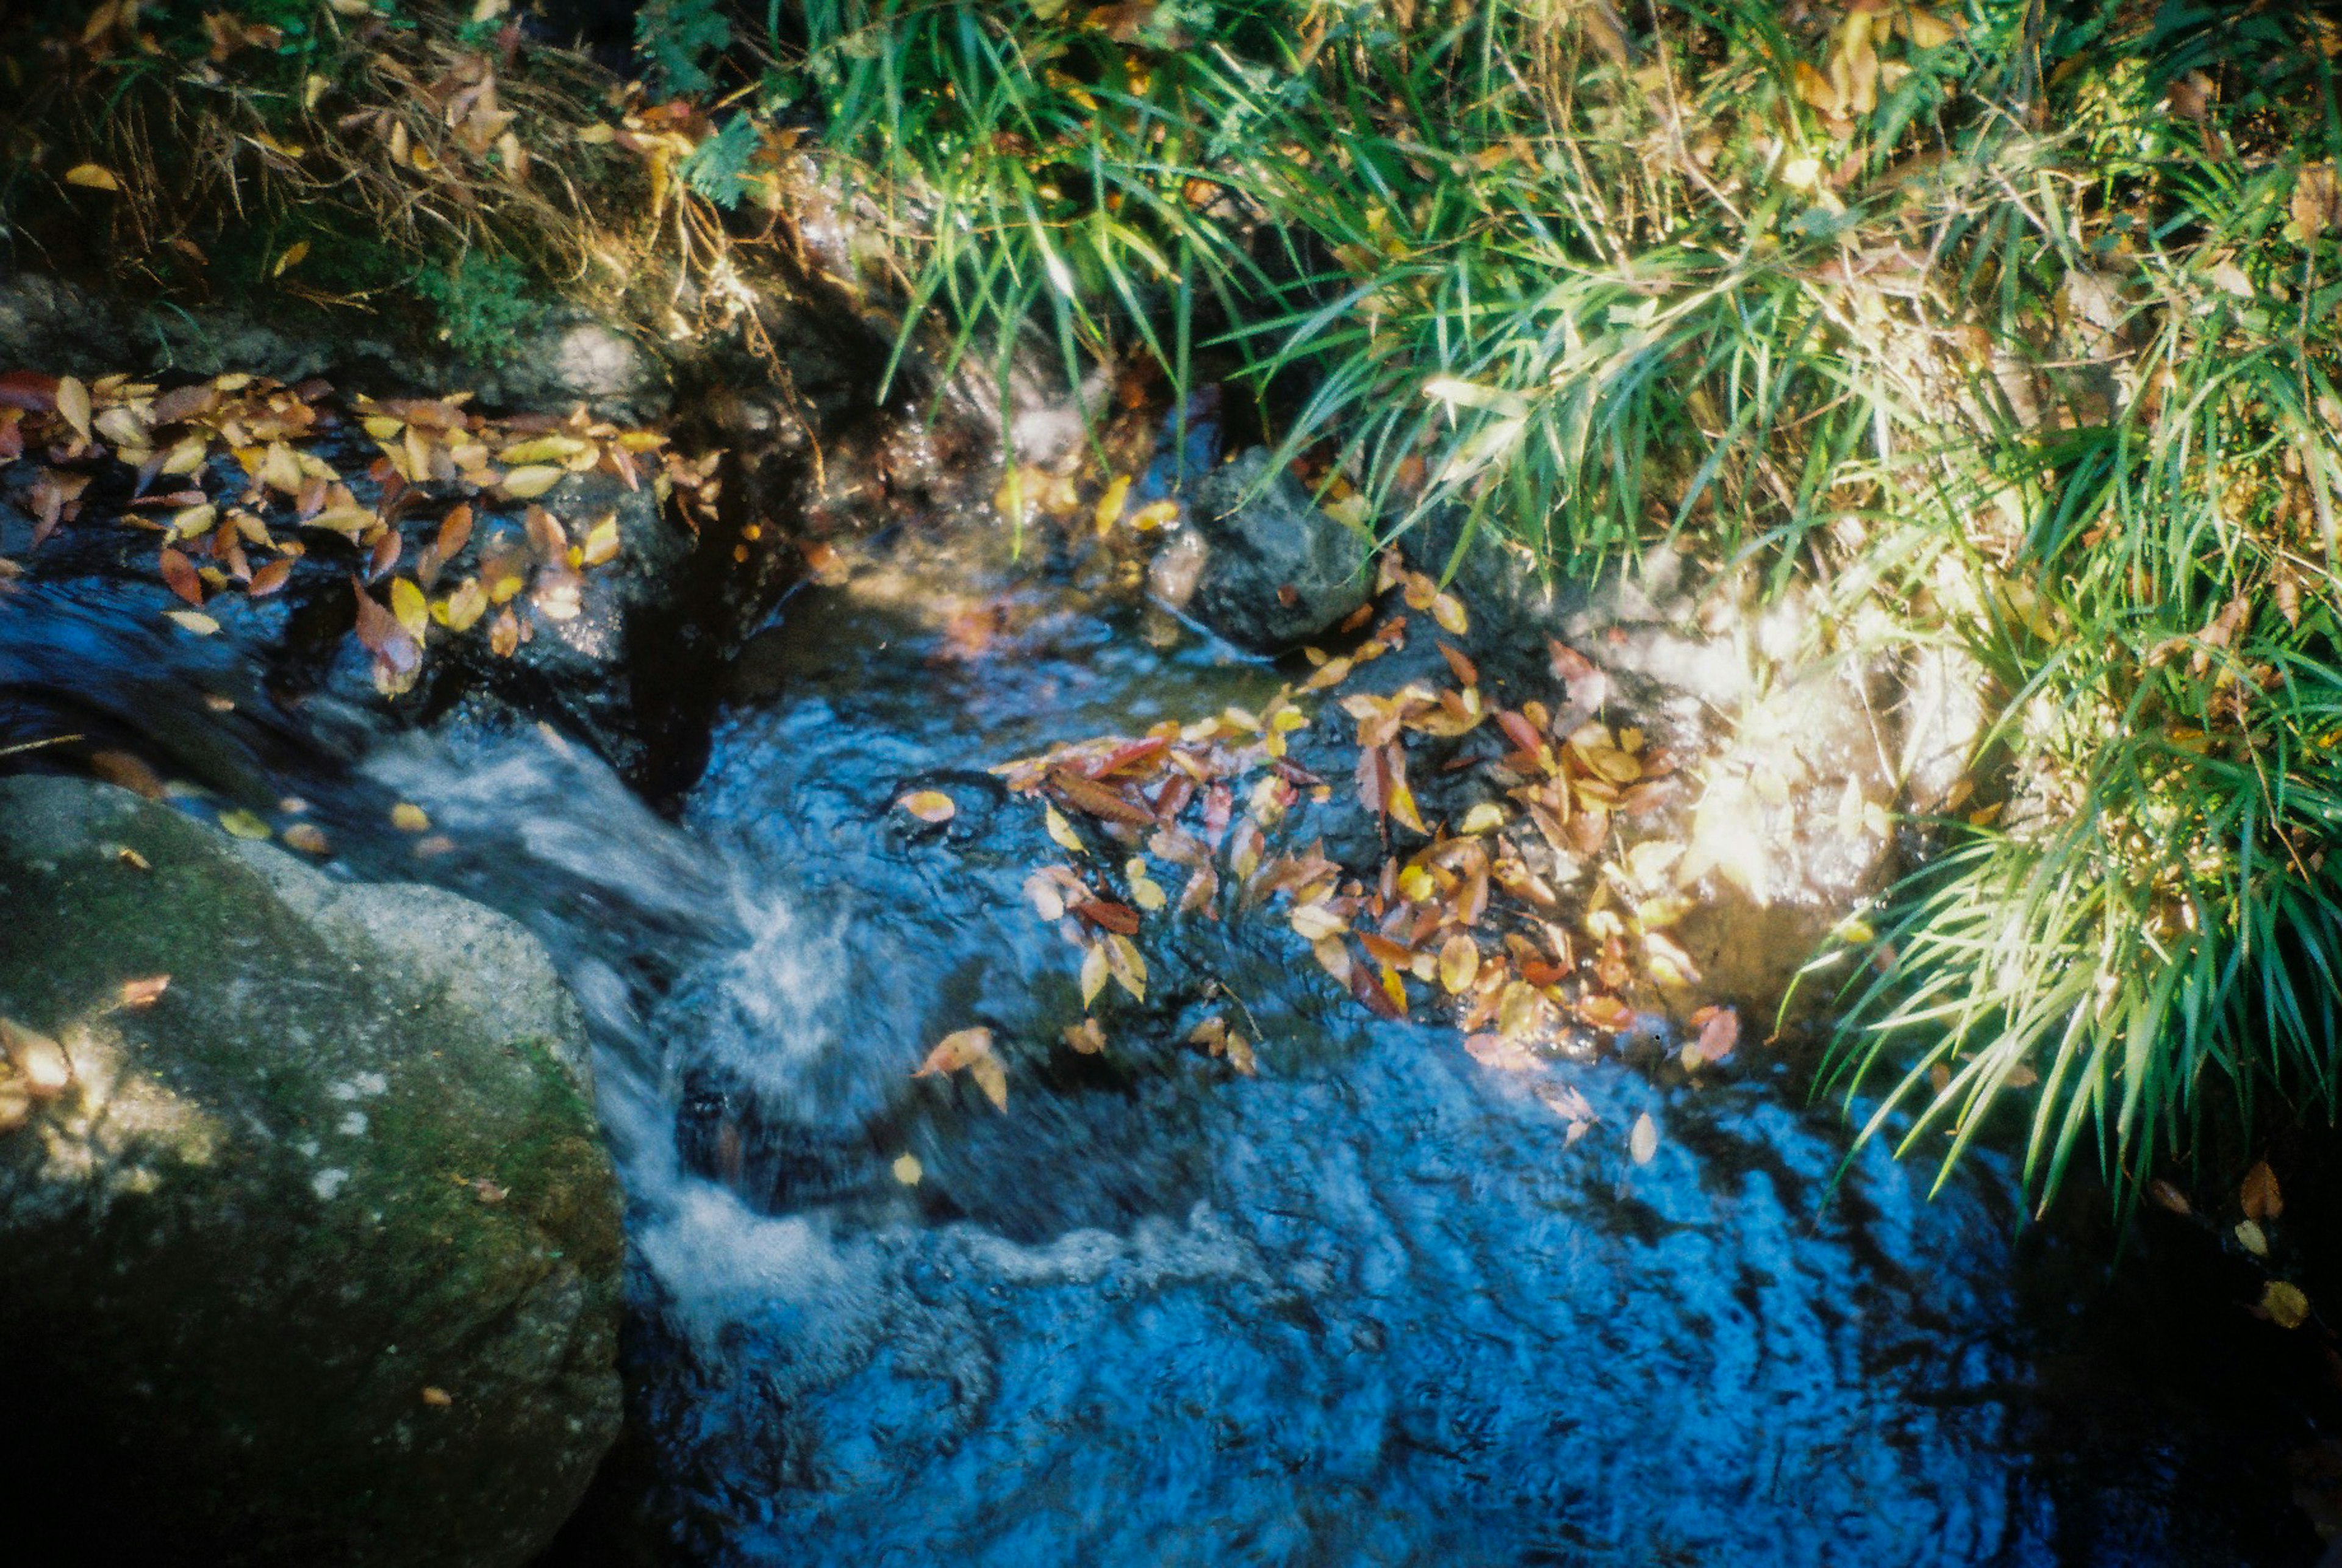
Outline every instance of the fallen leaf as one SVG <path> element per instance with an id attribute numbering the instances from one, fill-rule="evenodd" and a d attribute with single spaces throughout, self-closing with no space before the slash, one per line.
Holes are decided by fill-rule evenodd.
<path id="1" fill-rule="evenodd" d="M 2234 1228 L 2233 1233 L 2239 1243 L 2249 1253 L 2256 1256 L 2266 1257 L 2269 1252 L 2266 1233 L 2256 1221 L 2247 1219 L 2238 1223 Z"/>
<path id="2" fill-rule="evenodd" d="M 427 1405 L 436 1408 L 446 1408 L 453 1405 L 453 1397 L 445 1391 L 435 1386 L 426 1386 L 421 1390 L 421 1401 Z"/>
<path id="3" fill-rule="evenodd" d="M 1005 1112 L 1007 1108 L 1008 1092 L 1004 1064 L 995 1056 L 986 1054 L 968 1064 L 969 1075 L 997 1111 Z"/>
<path id="4" fill-rule="evenodd" d="M 921 1162 L 911 1153 L 904 1153 L 894 1161 L 890 1168 L 895 1180 L 905 1186 L 915 1186 L 921 1181 L 924 1173 Z"/>
<path id="5" fill-rule="evenodd" d="M 1647 1164 L 1656 1154 L 1659 1139 L 1658 1130 L 1651 1115 L 1647 1112 L 1639 1114 L 1630 1131 L 1629 1152 L 1634 1164 L 1639 1166 Z"/>
<path id="6" fill-rule="evenodd" d="M 1102 943 L 1094 943 L 1086 947 L 1080 972 L 1080 986 L 1085 1008 L 1092 1006 L 1102 993 L 1110 974 L 1109 963 Z"/>
<path id="7" fill-rule="evenodd" d="M 1135 1000 L 1144 1002 L 1146 994 L 1146 968 L 1143 955 L 1127 936 L 1117 933 L 1109 933 L 1105 940 L 1107 965 L 1115 979 Z"/>
<path id="8" fill-rule="evenodd" d="M 234 809 L 222 813 L 218 819 L 221 827 L 232 836 L 247 841 L 265 841 L 272 837 L 272 830 L 265 820 L 246 810 Z"/>
<path id="9" fill-rule="evenodd" d="M 1053 805 L 1045 805 L 1046 831 L 1053 841 L 1071 854 L 1086 855 L 1089 850 L 1064 816 Z"/>
<path id="10" fill-rule="evenodd" d="M 503 494 L 514 499 L 531 499 L 543 495 L 566 476 L 566 469 L 555 465 L 534 465 L 515 468 L 505 474 L 500 485 Z"/>
<path id="11" fill-rule="evenodd" d="M 1727 1006 L 1703 1008 L 1692 1016 L 1699 1031 L 1696 1044 L 1699 1056 L 1708 1063 L 1720 1063 L 1731 1054 L 1739 1039 L 1740 1024 L 1736 1010 Z"/>
<path id="12" fill-rule="evenodd" d="M 1064 1042 L 1077 1054 L 1095 1055 L 1103 1054 L 1106 1043 L 1102 1027 L 1096 1018 L 1086 1017 L 1077 1024 L 1066 1026 L 1063 1033 Z"/>
<path id="13" fill-rule="evenodd" d="M 2254 1220 L 2273 1220 L 2281 1216 L 2284 1207 L 2280 1187 L 2275 1174 L 2265 1160 L 2255 1164 L 2244 1177 L 2239 1193 L 2240 1204 L 2246 1216 Z"/>
<path id="14" fill-rule="evenodd" d="M 1480 971 L 1480 956 L 1478 947 L 1470 936 L 1459 933 L 1448 938 L 1442 947 L 1438 961 L 1438 974 L 1443 985 L 1451 995 L 1459 995 L 1470 990 Z"/>
<path id="15" fill-rule="evenodd" d="M 401 831 L 412 834 L 426 833 L 431 828 L 431 820 L 423 808 L 411 803 L 398 802 L 393 807 L 389 817 L 393 825 Z"/>
<path id="16" fill-rule="evenodd" d="M 2272 1279 L 2265 1283 L 2260 1301 L 2261 1309 L 2279 1326 L 2290 1330 L 2300 1326 L 2310 1315 L 2310 1304 L 2305 1293 L 2290 1283 Z"/>
<path id="17" fill-rule="evenodd" d="M 93 163 L 83 163 L 67 169 L 63 177 L 67 184 L 85 188 L 119 192 L 121 188 L 118 179 L 107 167 Z"/>
<path id="18" fill-rule="evenodd" d="M 2158 1178 L 2150 1183 L 2148 1191 L 2151 1199 L 2170 1213 L 2184 1217 L 2192 1215 L 2192 1206 L 2184 1193 L 2172 1182 Z"/>
<path id="19" fill-rule="evenodd" d="M 0 1017 L 0 1050 L 5 1053 L 32 1097 L 44 1100 L 55 1097 L 71 1084 L 73 1076 L 72 1063 L 61 1044 L 51 1036 L 5 1017 Z"/>
<path id="20" fill-rule="evenodd" d="M 948 1074 L 965 1068 L 991 1053 L 993 1041 L 992 1030 L 985 1027 L 973 1027 L 950 1033 L 934 1046 L 912 1075 L 917 1077 Z"/>
<path id="21" fill-rule="evenodd" d="M 221 624 L 212 616 L 200 611 L 182 609 L 165 611 L 165 616 L 188 632 L 199 635 L 217 634 Z"/>
<path id="22" fill-rule="evenodd" d="M 330 844 L 325 833 L 313 824 L 300 823 L 287 827 L 281 836 L 285 844 L 302 853 L 324 857 L 331 853 Z"/>
<path id="23" fill-rule="evenodd" d="M 140 1009 L 154 1005 L 168 988 L 171 977 L 167 974 L 122 981 L 119 990 L 119 1006 L 129 1009 Z"/>
<path id="24" fill-rule="evenodd" d="M 903 795 L 896 803 L 898 807 L 922 822 L 936 824 L 951 822 L 956 814 L 956 804 L 949 794 L 937 790 L 920 790 Z"/>

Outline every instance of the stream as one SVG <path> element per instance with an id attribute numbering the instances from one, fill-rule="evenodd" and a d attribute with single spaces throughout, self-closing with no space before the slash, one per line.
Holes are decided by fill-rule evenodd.
<path id="1" fill-rule="evenodd" d="M 1026 902 L 1026 875 L 1063 853 L 986 768 L 1062 743 L 1264 702 L 1291 678 L 1046 562 L 974 561 L 904 547 L 894 565 L 794 595 L 732 669 L 706 773 L 673 820 L 651 813 L 595 759 L 550 733 L 506 725 L 391 736 L 322 708 L 288 720 L 202 644 L 145 632 L 64 591 L 19 594 L 0 619 L 0 744 L 64 724 L 157 752 L 216 799 L 304 797 L 355 874 L 437 881 L 515 914 L 551 947 L 595 1023 L 603 1112 L 630 1193 L 634 1258 L 629 1435 L 545 1568 L 665 1564 L 2307 1564 L 2320 1551 L 2286 1472 L 2311 1432 L 2297 1352 L 2240 1311 L 2252 1288 L 2202 1247 L 2149 1233 L 2118 1268 L 2096 1215 L 2027 1228 L 2008 1168 L 1976 1156 L 1931 1200 L 1932 1165 L 1869 1146 L 1846 1167 L 1843 1116 L 1805 1103 L 1803 1064 L 1751 1045 L 1731 1073 L 1685 1084 L 1606 1055 L 1520 1075 L 1482 1066 L 1445 1026 L 1378 1020 L 1335 986 L 1281 920 L 1178 916 L 1147 939 L 1148 1002 L 1108 994 L 1100 1055 L 1056 1044 L 1082 1011 L 1075 956 Z M 967 1078 L 909 1076 L 944 1034 L 980 1024 L 1002 1042 L 1009 1100 L 997 1111 Z M 1183 1041 L 1208 1014 L 1240 1014 L 1261 1063 L 1252 1078 Z M 428 857 L 385 823 L 390 801 L 420 803 L 438 830 Z M 1570 1085 L 1599 1117 L 1576 1142 L 1536 1089 Z M 891 807 L 906 788 L 949 794 L 956 814 L 932 826 Z M 1630 1157 L 1627 1128 L 1647 1113 L 1660 1135 L 1647 1164 Z M 980 636 L 953 605 L 988 605 Z"/>

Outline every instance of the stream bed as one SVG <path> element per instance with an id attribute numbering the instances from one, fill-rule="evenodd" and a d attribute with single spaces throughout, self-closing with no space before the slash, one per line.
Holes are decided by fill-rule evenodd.
<path id="1" fill-rule="evenodd" d="M 1733 1073 L 1687 1084 L 1606 1055 L 1523 1074 L 1484 1067 L 1446 1026 L 1376 1019 L 1330 982 L 1279 920 L 1178 916 L 1148 944 L 1149 1000 L 1101 1003 L 1106 1050 L 1082 1055 L 1057 1042 L 1082 1010 L 1075 955 L 1026 903 L 1024 879 L 1055 850 L 1037 811 L 985 771 L 1056 744 L 1266 701 L 1293 674 L 1243 658 L 1125 595 L 1080 591 L 1048 563 L 979 565 L 909 556 L 896 570 L 794 595 L 732 670 L 706 773 L 674 820 L 652 814 L 593 758 L 548 732 L 510 727 L 389 736 L 319 711 L 286 721 L 227 665 L 64 595 L 19 594 L 0 617 L 0 744 L 59 724 L 147 744 L 222 801 L 300 795 L 355 873 L 436 880 L 515 914 L 545 939 L 596 1024 L 604 1115 L 628 1185 L 635 1257 L 628 1438 L 546 1564 L 1753 1564 L 2310 1563 L 2319 1553 L 2286 1466 L 2314 1433 L 2297 1351 L 2240 1310 L 2252 1287 L 2204 1248 L 2149 1233 L 2117 1273 L 2092 1221 L 2027 1229 L 2008 1170 L 1977 1156 L 1930 1200 L 1931 1165 L 1868 1147 L 1843 1170 L 1845 1120 L 1805 1102 L 1801 1064 L 1748 1046 Z M 1005 1111 L 963 1076 L 909 1076 L 938 1038 L 976 1025 L 1003 1042 Z M 1184 1040 L 1210 1012 L 1241 1015 L 1261 1069 L 1247 1078 Z M 1539 1086 L 1566 1083 L 1598 1118 L 1575 1143 Z M 893 807 L 916 787 L 951 795 L 953 820 L 930 826 Z M 384 824 L 394 799 L 430 813 L 429 853 Z M 1647 1113 L 1660 1136 L 1647 1164 L 1631 1158 L 1627 1129 Z"/>

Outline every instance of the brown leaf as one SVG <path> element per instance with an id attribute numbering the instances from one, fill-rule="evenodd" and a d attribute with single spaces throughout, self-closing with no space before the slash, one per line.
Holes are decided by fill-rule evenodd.
<path id="1" fill-rule="evenodd" d="M 170 983 L 170 975 L 164 974 L 123 981 L 119 989 L 121 1007 L 131 1009 L 140 1009 L 154 1005 L 165 993 Z"/>
<path id="2" fill-rule="evenodd" d="M 1066 767 L 1052 767 L 1047 774 L 1050 786 L 1069 804 L 1093 817 L 1138 826 L 1154 826 L 1156 821 L 1153 812 L 1125 798 L 1116 792 Z"/>
<path id="3" fill-rule="evenodd" d="M 205 602 L 204 584 L 191 559 L 178 549 L 166 546 L 160 553 L 158 563 L 162 577 L 174 593 L 192 605 L 201 608 Z"/>
<path id="4" fill-rule="evenodd" d="M 1720 1063 L 1731 1054 L 1739 1038 L 1740 1024 L 1736 1010 L 1727 1006 L 1702 1008 L 1693 1015 L 1693 1022 L 1699 1031 L 1696 1044 L 1699 1056 L 1710 1063 Z"/>
<path id="5" fill-rule="evenodd" d="M 2255 1164 L 2244 1177 L 2239 1193 L 2240 1203 L 2244 1213 L 2249 1218 L 2257 1220 L 2275 1220 L 2282 1214 L 2284 1205 L 2277 1178 L 2265 1160 Z"/>
<path id="6" fill-rule="evenodd" d="M 361 644 L 395 674 L 410 675 L 421 665 L 421 648 L 401 625 L 395 615 L 367 594 L 363 584 L 355 576 L 350 579 L 356 608 L 355 634 Z"/>
<path id="7" fill-rule="evenodd" d="M 1136 934 L 1140 928 L 1141 917 L 1137 910 L 1116 902 L 1096 899 L 1088 899 L 1068 904 L 1070 911 L 1096 927 L 1126 936 Z"/>

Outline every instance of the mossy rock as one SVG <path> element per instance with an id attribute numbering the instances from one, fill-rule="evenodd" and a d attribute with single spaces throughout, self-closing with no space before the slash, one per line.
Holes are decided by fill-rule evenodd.
<path id="1" fill-rule="evenodd" d="M 31 1461 L 0 1467 L 0 1507 L 48 1547 L 27 1561 L 342 1564 L 521 1564 L 540 1549 L 575 1503 L 620 1422 L 616 1356 L 623 1249 L 618 1188 L 592 1109 L 580 1021 L 541 948 L 512 922 L 432 888 L 342 884 L 276 851 L 241 844 L 129 793 L 74 779 L 0 779 L 0 1018 L 13 1022 L 15 1069 L 0 1081 L 0 1341 L 12 1449 Z M 73 1070 L 61 1094 L 29 1096 L 40 1040 L 54 1040 Z M 124 1006 L 124 983 L 168 975 L 168 985 L 146 1005 Z"/>

